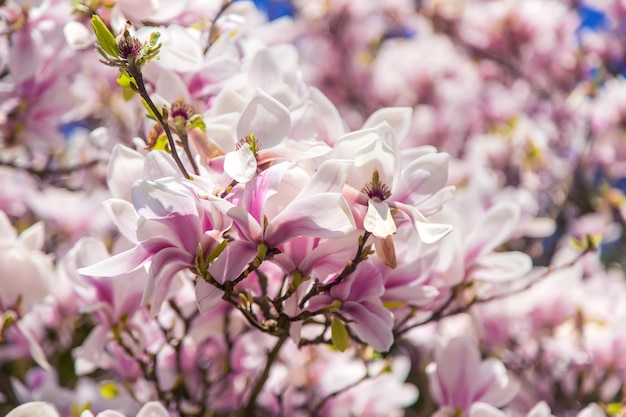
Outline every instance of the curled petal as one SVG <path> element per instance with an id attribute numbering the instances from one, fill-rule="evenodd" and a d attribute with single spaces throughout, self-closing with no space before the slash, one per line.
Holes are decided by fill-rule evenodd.
<path id="1" fill-rule="evenodd" d="M 387 203 L 383 201 L 376 201 L 369 198 L 367 213 L 363 221 L 363 225 L 365 230 L 371 233 L 376 237 L 380 239 L 383 239 L 390 236 L 396 232 L 396 225 L 391 213 L 390 209 Z"/>
<path id="2" fill-rule="evenodd" d="M 224 159 L 224 170 L 231 178 L 240 183 L 244 184 L 249 182 L 257 172 L 257 162 L 256 157 L 248 146 L 242 146 L 240 149 L 227 153 Z"/>
<path id="3" fill-rule="evenodd" d="M 424 243 L 431 244 L 440 240 L 450 233 L 453 229 L 452 225 L 434 223 L 430 223 L 416 208 L 406 204 L 398 202 L 390 202 L 390 207 L 396 208 L 405 214 L 412 222 L 413 226 Z"/>

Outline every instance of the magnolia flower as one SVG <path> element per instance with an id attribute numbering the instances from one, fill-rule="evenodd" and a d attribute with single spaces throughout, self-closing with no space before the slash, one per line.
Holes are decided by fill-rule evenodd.
<path id="1" fill-rule="evenodd" d="M 480 353 L 475 342 L 466 337 L 457 337 L 449 342 L 445 347 L 437 349 L 435 356 L 435 362 L 431 362 L 426 368 L 429 384 L 430 392 L 435 402 L 441 406 L 451 408 L 455 414 L 458 411 L 465 415 L 469 412 L 471 405 L 477 402 L 483 402 L 499 407 L 506 405 L 514 398 L 518 390 L 518 385 L 509 378 L 507 371 L 502 362 L 494 359 L 481 360 Z"/>
<path id="2" fill-rule="evenodd" d="M 222 240 L 222 233 L 231 226 L 227 218 L 211 208 L 209 203 L 197 197 L 197 193 L 201 191 L 196 185 L 187 180 L 165 179 L 158 181 L 138 181 L 133 188 L 133 202 L 135 210 L 122 200 L 109 200 L 108 204 L 118 223 L 131 236 L 134 229 L 137 245 L 128 250 L 96 264 L 79 270 L 80 274 L 95 276 L 115 276 L 130 272 L 146 264 L 150 264 L 148 281 L 142 302 L 144 305 L 151 299 L 151 314 L 156 315 L 167 296 L 174 277 L 178 272 L 193 267 L 200 247 L 205 255 L 216 249 Z"/>
<path id="3" fill-rule="evenodd" d="M 370 123 L 379 122 L 375 127 L 360 130 L 345 135 L 337 141 L 330 156 L 334 158 L 348 160 L 353 162 L 347 178 L 347 186 L 344 190 L 344 195 L 358 206 L 367 207 L 366 212 L 362 217 L 363 228 L 374 236 L 377 254 L 390 267 L 397 266 L 391 237 L 396 233 L 398 221 L 408 220 L 423 241 L 430 244 L 440 240 L 452 231 L 451 225 L 431 223 L 419 209 L 423 203 L 427 214 L 432 214 L 439 209 L 445 200 L 436 196 L 442 192 L 449 194 L 450 188 L 444 188 L 446 182 L 448 157 L 444 154 L 428 155 L 434 152 L 429 148 L 425 148 L 418 152 L 413 152 L 414 162 L 403 165 L 393 127 L 385 119 L 392 119 L 397 116 L 392 110 L 375 116 Z M 437 201 L 434 205 L 429 199 Z"/>

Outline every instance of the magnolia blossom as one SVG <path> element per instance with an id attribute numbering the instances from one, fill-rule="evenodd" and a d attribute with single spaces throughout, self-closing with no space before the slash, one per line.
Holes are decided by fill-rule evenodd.
<path id="1" fill-rule="evenodd" d="M 176 273 L 194 266 L 198 251 L 208 254 L 217 248 L 222 239 L 221 235 L 230 226 L 230 222 L 220 213 L 210 209 L 209 203 L 196 197 L 200 190 L 194 184 L 174 179 L 167 179 L 159 181 L 140 181 L 133 188 L 133 201 L 136 212 L 124 200 L 111 200 L 109 203 L 117 220 L 130 234 L 135 233 L 137 245 L 131 249 L 89 267 L 82 268 L 78 271 L 84 275 L 99 276 L 114 276 L 130 272 L 150 261 L 149 279 L 145 289 L 142 303 L 146 304 L 151 301 L 151 314 L 157 314 L 166 297 Z"/>
<path id="2" fill-rule="evenodd" d="M 430 363 L 426 368 L 429 384 L 430 393 L 437 404 L 450 410 L 452 415 L 459 412 L 467 416 L 473 403 L 483 402 L 499 407 L 506 405 L 515 397 L 519 387 L 515 381 L 511 380 L 503 363 L 495 359 L 481 360 L 479 351 L 474 341 L 466 337 L 459 337 L 452 340 L 446 345 L 435 352 L 435 361 Z"/>

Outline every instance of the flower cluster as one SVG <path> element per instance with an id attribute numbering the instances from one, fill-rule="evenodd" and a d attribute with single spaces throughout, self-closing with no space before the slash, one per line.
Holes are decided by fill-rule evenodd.
<path id="1" fill-rule="evenodd" d="M 626 374 L 624 326 L 626 209 L 623 128 L 625 98 L 623 31 L 626 11 L 620 1 L 510 0 L 279 1 L 5 0 L 0 7 L 0 279 L 0 411 L 11 417 L 38 415 L 53 417 L 278 416 L 618 416 L 624 413 Z"/>

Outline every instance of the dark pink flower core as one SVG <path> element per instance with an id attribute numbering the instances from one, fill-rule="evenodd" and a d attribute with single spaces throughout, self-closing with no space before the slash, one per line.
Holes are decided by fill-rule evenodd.
<path id="1" fill-rule="evenodd" d="M 172 104 L 171 112 L 171 116 L 174 120 L 178 117 L 182 117 L 186 122 L 194 115 L 194 111 L 192 105 L 188 104 L 181 99 L 180 99 Z"/>
<path id="2" fill-rule="evenodd" d="M 143 46 L 141 42 L 136 38 L 128 36 L 130 37 L 124 37 L 118 44 L 118 50 L 120 58 L 126 60 L 130 55 L 136 56 L 140 55 Z"/>
<path id="3" fill-rule="evenodd" d="M 372 177 L 372 181 L 368 183 L 360 190 L 370 198 L 374 200 L 381 201 L 387 200 L 391 196 L 391 192 L 386 184 L 382 183 L 380 180 L 378 171 L 374 170 Z"/>

